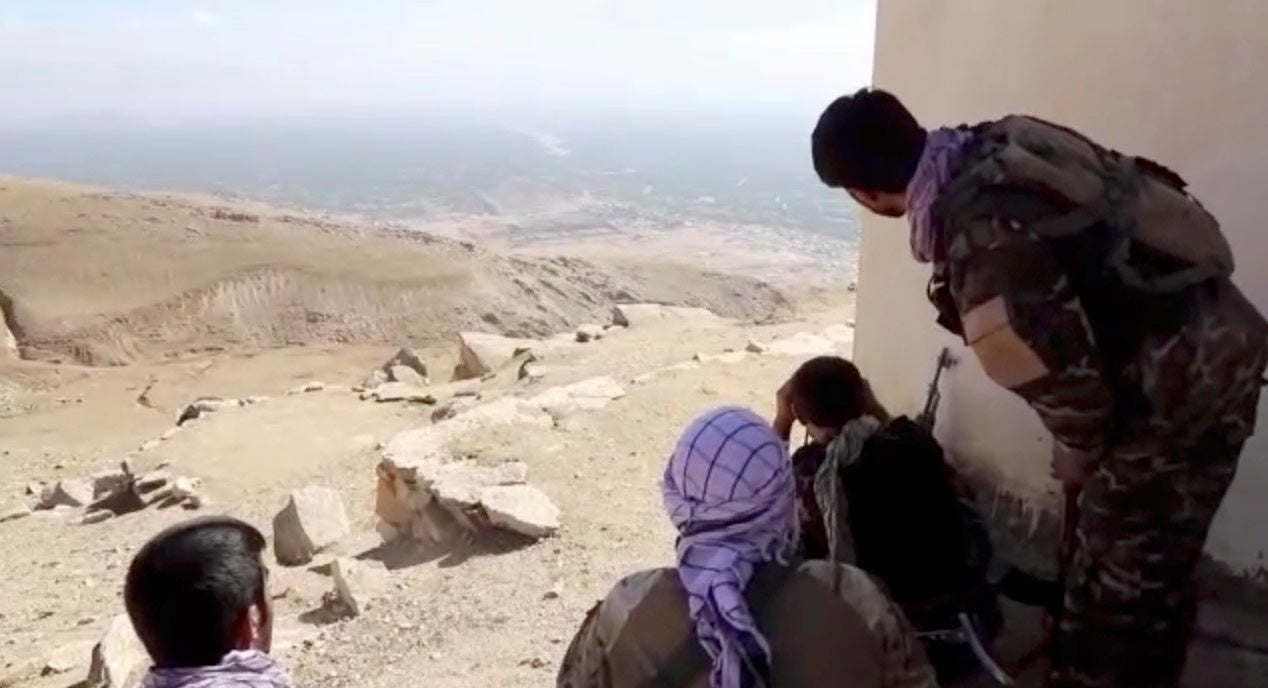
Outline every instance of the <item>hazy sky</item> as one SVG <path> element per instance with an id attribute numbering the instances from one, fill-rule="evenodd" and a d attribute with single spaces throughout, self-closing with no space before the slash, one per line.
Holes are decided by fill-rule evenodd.
<path id="1" fill-rule="evenodd" d="M 711 109 L 733 105 L 777 111 L 816 111 L 833 96 L 866 83 L 870 74 L 875 0 L 201 0 L 0 0 L 0 91 L 7 95 L 0 116 L 7 119 L 115 115 L 163 121 L 230 114 L 273 114 L 449 108 L 501 111 L 520 107 L 573 111 L 594 106 L 641 110 Z"/>

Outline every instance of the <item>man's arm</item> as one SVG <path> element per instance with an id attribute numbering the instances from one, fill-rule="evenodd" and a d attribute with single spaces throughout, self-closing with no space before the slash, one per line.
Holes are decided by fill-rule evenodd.
<path id="1" fill-rule="evenodd" d="M 1071 453 L 1085 469 L 1100 459 L 1105 450 L 1112 421 L 1113 399 L 1111 388 L 1102 371 L 1098 347 L 1086 313 L 1067 276 L 1048 246 L 1025 228 L 1024 223 L 995 215 L 981 215 L 957 226 L 950 250 L 949 284 L 963 323 L 965 339 L 993 381 L 1021 396 L 1032 407 L 1063 450 Z"/>

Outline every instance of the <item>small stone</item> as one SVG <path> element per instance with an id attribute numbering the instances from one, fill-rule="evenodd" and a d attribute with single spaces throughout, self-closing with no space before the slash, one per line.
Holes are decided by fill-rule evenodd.
<path id="1" fill-rule="evenodd" d="M 143 474 L 137 478 L 136 485 L 139 492 L 145 494 L 164 487 L 168 485 L 175 478 L 170 472 L 160 469 Z"/>
<path id="2" fill-rule="evenodd" d="M 44 509 L 48 509 L 58 506 L 83 507 L 91 503 L 94 497 L 94 487 L 89 481 L 74 479 L 65 479 L 45 487 L 41 494 L 40 507 Z"/>
<path id="3" fill-rule="evenodd" d="M 82 517 L 81 522 L 82 525 L 91 525 L 103 522 L 116 516 L 112 511 L 102 509 L 95 511 L 89 512 Z"/>
<path id="4" fill-rule="evenodd" d="M 86 654 L 91 653 L 91 643 L 71 643 L 58 648 L 48 656 L 40 672 L 40 676 L 50 676 L 68 673 L 84 662 Z"/>
<path id="5" fill-rule="evenodd" d="M 242 401 L 244 406 L 257 405 L 269 401 L 272 397 L 261 395 L 246 396 Z"/>
<path id="6" fill-rule="evenodd" d="M 182 476 L 177 478 L 171 483 L 172 490 L 171 497 L 178 500 L 182 500 L 187 499 L 196 495 L 196 489 L 199 482 L 198 479 Z"/>
<path id="7" fill-rule="evenodd" d="M 150 440 L 142 444 L 138 448 L 138 452 L 146 452 L 152 450 L 156 448 L 161 444 L 161 440 L 156 439 Z"/>
<path id="8" fill-rule="evenodd" d="M 388 382 L 381 385 L 372 391 L 368 392 L 368 396 L 381 403 L 404 401 L 410 403 L 435 404 L 437 400 L 434 395 L 419 387 L 403 382 Z"/>
<path id="9" fill-rule="evenodd" d="M 0 523 L 17 520 L 28 516 L 32 513 L 32 509 L 27 504 L 17 504 L 0 512 Z"/>
<path id="10" fill-rule="evenodd" d="M 183 409 L 176 422 L 178 427 L 187 422 L 201 418 L 227 408 L 242 405 L 236 400 L 207 396 L 197 398 Z"/>
<path id="11" fill-rule="evenodd" d="M 197 510 L 203 508 L 209 502 L 204 496 L 197 494 L 190 494 L 182 504 L 182 508 L 189 510 Z"/>
<path id="12" fill-rule="evenodd" d="M 40 495 L 44 488 L 44 483 L 36 481 L 29 482 L 25 489 L 25 494 L 30 495 Z"/>
<path id="13" fill-rule="evenodd" d="M 709 363 L 713 362 L 730 364 L 741 362 L 746 359 L 748 355 L 746 351 L 729 351 L 719 354 L 711 354 L 697 353 L 692 359 L 699 363 Z"/>
<path id="14" fill-rule="evenodd" d="M 390 375 L 385 371 L 380 369 L 376 369 L 366 376 L 358 385 L 362 390 L 369 391 L 373 390 L 385 383 L 390 381 Z"/>
<path id="15" fill-rule="evenodd" d="M 769 349 L 767 345 L 756 340 L 750 339 L 745 347 L 745 351 L 756 354 L 766 353 Z"/>
<path id="16" fill-rule="evenodd" d="M 388 574 L 384 565 L 378 562 L 362 561 L 340 557 L 335 560 L 331 568 L 331 573 L 335 586 L 335 601 L 352 616 L 358 616 L 364 611 L 368 602 L 381 595 L 387 590 L 389 583 Z"/>
<path id="17" fill-rule="evenodd" d="M 424 387 L 427 383 L 427 379 L 412 368 L 402 365 L 394 365 L 389 368 L 388 371 L 390 381 L 410 385 L 417 387 Z"/>
<path id="18" fill-rule="evenodd" d="M 325 487 L 312 486 L 291 492 L 287 505 L 273 519 L 274 548 L 277 561 L 284 565 L 303 565 L 312 560 L 313 556 L 349 533 L 350 527 L 345 509 L 338 491 Z"/>
<path id="19" fill-rule="evenodd" d="M 109 470 L 95 473 L 91 476 L 93 484 L 94 499 L 99 499 L 104 496 L 112 493 L 123 487 L 129 479 L 129 474 L 121 470 Z"/>
<path id="20" fill-rule="evenodd" d="M 177 435 L 180 430 L 179 426 L 170 428 L 166 431 L 159 437 L 160 441 L 166 441 L 171 439 Z"/>
<path id="21" fill-rule="evenodd" d="M 857 291 L 857 282 L 850 282 L 847 286 L 847 292 L 853 293 Z"/>
<path id="22" fill-rule="evenodd" d="M 389 379 L 393 381 L 409 382 L 413 384 L 427 385 L 429 375 L 427 367 L 415 350 L 404 346 L 385 363 L 382 370 L 390 375 Z M 396 371 L 391 370 L 397 367 L 404 367 L 410 369 L 417 377 L 419 381 L 415 382 L 413 378 L 405 379 L 396 376 Z"/>
<path id="23" fill-rule="evenodd" d="M 546 371 L 544 367 L 534 362 L 527 362 L 520 368 L 519 380 L 537 381 L 543 379 L 546 375 Z"/>
<path id="24" fill-rule="evenodd" d="M 93 649 L 87 683 L 92 688 L 124 688 L 130 684 L 130 679 L 143 669 L 148 660 L 143 646 L 137 637 L 127 616 L 122 614 L 113 618 L 108 625 L 101 639 Z"/>
<path id="25" fill-rule="evenodd" d="M 129 457 L 124 457 L 120 462 L 120 470 L 124 475 L 129 476 L 135 475 L 135 469 L 133 460 Z"/>
<path id="26" fill-rule="evenodd" d="M 595 324 L 584 324 L 577 328 L 575 335 L 576 342 L 585 343 L 598 340 L 602 338 L 605 332 L 603 326 Z"/>
<path id="27" fill-rule="evenodd" d="M 563 592 L 564 584 L 562 580 L 557 580 L 548 591 L 544 594 L 543 598 L 547 600 L 559 599 Z"/>
<path id="28" fill-rule="evenodd" d="M 288 394 L 295 395 L 309 393 L 319 392 L 325 389 L 326 385 L 320 381 L 311 381 L 291 390 Z"/>

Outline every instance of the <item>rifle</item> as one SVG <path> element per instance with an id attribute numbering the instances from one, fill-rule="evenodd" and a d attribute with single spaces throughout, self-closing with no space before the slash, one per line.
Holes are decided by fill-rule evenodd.
<path id="1" fill-rule="evenodd" d="M 941 396 L 939 386 L 942 372 L 953 367 L 956 362 L 952 356 L 948 347 L 944 347 L 938 357 L 933 378 L 929 386 L 928 393 L 924 407 L 916 419 L 916 423 L 931 433 L 936 421 L 936 414 Z"/>

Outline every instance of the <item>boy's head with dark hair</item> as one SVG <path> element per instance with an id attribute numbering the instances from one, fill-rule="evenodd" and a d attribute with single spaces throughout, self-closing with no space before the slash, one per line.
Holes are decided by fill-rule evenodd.
<path id="1" fill-rule="evenodd" d="M 867 383 L 855 365 L 843 358 L 831 356 L 813 358 L 801 365 L 792 376 L 790 386 L 791 403 L 798 420 L 805 426 L 816 442 L 826 443 L 848 422 L 866 414 L 879 416 L 884 421 L 884 413 L 875 400 Z"/>
<path id="2" fill-rule="evenodd" d="M 821 116 L 812 134 L 812 155 L 815 169 L 822 181 L 831 188 L 843 188 L 858 202 L 874 212 L 889 217 L 901 217 L 906 211 L 905 191 L 915 172 L 924 149 L 927 134 L 909 110 L 893 95 L 883 90 L 864 88 L 852 95 L 840 97 L 829 105 Z"/>
<path id="3" fill-rule="evenodd" d="M 266 570 L 261 556 L 266 544 L 263 534 L 248 524 L 233 518 L 207 518 L 188 521 L 166 529 L 145 544 L 131 562 L 125 586 L 125 603 L 131 621 L 157 668 L 194 667 L 216 665 L 232 650 L 270 649 L 272 618 L 266 586 Z"/>

